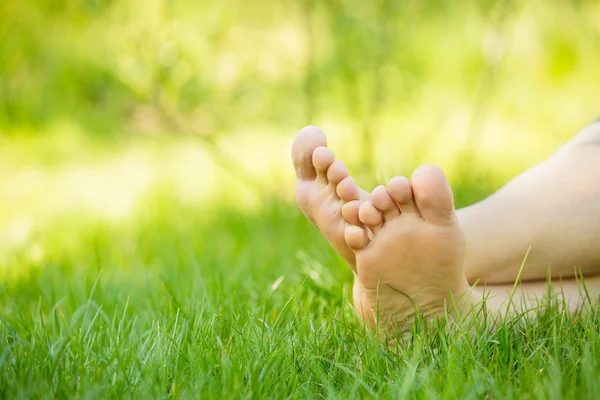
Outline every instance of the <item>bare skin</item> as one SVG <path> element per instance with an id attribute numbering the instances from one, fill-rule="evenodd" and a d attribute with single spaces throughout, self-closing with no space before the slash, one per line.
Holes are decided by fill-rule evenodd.
<path id="1" fill-rule="evenodd" d="M 292 147 L 292 158 L 297 177 L 296 188 L 296 199 L 300 208 L 310 221 L 314 223 L 336 251 L 340 254 L 353 269 L 355 268 L 355 255 L 346 244 L 344 238 L 344 232 L 348 224 L 342 216 L 342 206 L 347 203 L 343 209 L 350 214 L 358 212 L 359 198 L 368 198 L 369 194 L 362 189 L 358 189 L 353 180 L 348 174 L 347 166 L 341 161 L 336 161 L 333 153 L 327 147 L 327 141 L 325 136 L 319 128 L 310 126 L 302 129 L 295 138 Z"/>
<path id="2" fill-rule="evenodd" d="M 467 254 L 466 263 L 467 277 L 470 282 L 480 281 L 490 284 L 512 284 L 529 245 L 531 249 L 523 275 L 523 281 L 545 280 L 549 269 L 553 278 L 575 276 L 575 266 L 586 276 L 600 275 L 600 123 L 596 122 L 585 129 L 547 160 L 523 173 L 485 200 L 459 211 L 459 217 L 467 235 Z"/>
<path id="3" fill-rule="evenodd" d="M 531 304 L 546 293 L 544 281 L 550 268 L 555 287 L 573 309 L 577 307 L 581 289 L 573 278 L 577 266 L 586 277 L 586 284 L 594 296 L 600 285 L 600 246 L 600 122 L 587 128 L 545 162 L 523 173 L 485 201 L 456 212 L 453 205 L 452 193 L 443 172 L 434 166 L 423 166 L 413 173 L 412 187 L 406 178 L 396 177 L 385 187 L 376 188 L 369 199 L 368 194 L 356 187 L 343 163 L 334 160 L 333 153 L 327 148 L 324 134 L 316 127 L 305 127 L 295 139 L 292 154 L 298 177 L 297 197 L 300 207 L 353 269 L 355 275 L 354 298 L 357 311 L 369 324 L 377 323 L 375 314 L 387 321 L 412 318 L 413 300 L 422 314 L 439 313 L 452 301 L 468 298 L 467 306 L 481 298 L 481 294 L 475 291 L 464 297 L 473 282 L 485 283 L 495 299 L 487 304 L 499 311 L 506 307 L 507 291 L 512 288 L 527 249 L 533 247 L 522 278 L 532 283 L 523 283 L 517 297 L 529 298 Z"/>
<path id="4" fill-rule="evenodd" d="M 404 177 L 394 177 L 386 187 L 381 186 L 372 191 L 371 200 L 363 203 L 358 212 L 359 221 L 365 226 L 350 225 L 346 230 L 345 238 L 349 247 L 355 251 L 357 262 L 356 282 L 360 289 L 354 304 L 360 316 L 372 326 L 390 326 L 394 329 L 406 329 L 414 318 L 415 309 L 425 316 L 436 314 L 442 314 L 446 308 L 462 300 L 469 289 L 464 268 L 464 260 L 466 244 L 465 236 L 454 209 L 453 196 L 445 176 L 438 167 L 428 165 L 418 168 L 413 175 L 412 184 Z M 472 301 L 467 301 L 466 307 L 472 308 Z M 371 240 L 365 229 L 372 231 Z"/>

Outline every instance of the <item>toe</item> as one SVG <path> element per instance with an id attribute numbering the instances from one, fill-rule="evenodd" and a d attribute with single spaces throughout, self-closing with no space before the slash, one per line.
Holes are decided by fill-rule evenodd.
<path id="1" fill-rule="evenodd" d="M 292 146 L 292 159 L 294 167 L 296 171 L 297 178 L 301 180 L 311 180 L 316 178 L 316 171 L 313 164 L 313 153 L 317 147 L 327 147 L 327 140 L 322 130 L 314 126 L 307 126 L 301 130 L 294 139 Z"/>
<path id="2" fill-rule="evenodd" d="M 343 203 L 341 210 L 343 218 L 349 223 L 353 225 L 360 225 L 361 223 L 359 219 L 359 215 L 360 201 L 358 200 L 353 200 L 344 204 Z"/>
<path id="3" fill-rule="evenodd" d="M 339 184 L 342 180 L 348 176 L 348 170 L 345 164 L 339 160 L 335 160 L 331 165 L 327 171 L 327 176 L 329 183 L 335 185 Z"/>
<path id="4" fill-rule="evenodd" d="M 400 210 L 397 204 L 390 196 L 385 186 L 379 186 L 374 189 L 371 195 L 371 199 L 372 203 L 383 215 L 384 220 L 387 221 L 394 217 L 400 215 Z"/>
<path id="5" fill-rule="evenodd" d="M 359 250 L 363 248 L 367 244 L 368 238 L 367 234 L 364 229 L 357 226 L 348 226 L 345 231 L 345 239 L 346 243 L 351 249 L 355 250 Z"/>
<path id="6" fill-rule="evenodd" d="M 337 185 L 336 192 L 339 197 L 346 202 L 359 199 L 359 190 L 354 181 L 352 177 L 348 176 Z"/>
<path id="7" fill-rule="evenodd" d="M 434 165 L 424 165 L 415 170 L 412 177 L 412 185 L 415 199 L 418 209 L 425 220 L 434 224 L 445 225 L 453 224 L 455 217 L 455 213 L 453 199 L 453 194 L 444 172 L 438 167 Z"/>
<path id="8" fill-rule="evenodd" d="M 367 201 L 361 205 L 359 209 L 359 217 L 360 221 L 375 233 L 376 233 L 383 223 L 383 219 L 382 215 L 375 207 L 371 201 Z"/>
<path id="9" fill-rule="evenodd" d="M 326 147 L 317 147 L 313 153 L 312 159 L 313 165 L 316 171 L 317 175 L 317 179 L 326 182 L 327 180 L 327 175 L 326 175 L 328 168 L 335 162 L 335 157 L 332 151 Z"/>
<path id="10" fill-rule="evenodd" d="M 389 181 L 387 190 L 393 199 L 398 203 L 403 214 L 417 213 L 417 209 L 413 195 L 412 189 L 410 183 L 406 177 L 394 177 Z"/>

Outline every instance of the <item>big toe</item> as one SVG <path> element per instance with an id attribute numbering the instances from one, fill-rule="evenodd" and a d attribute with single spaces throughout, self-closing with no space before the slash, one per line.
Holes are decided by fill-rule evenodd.
<path id="1" fill-rule="evenodd" d="M 313 163 L 313 152 L 319 147 L 327 147 L 327 140 L 322 130 L 315 126 L 307 126 L 300 130 L 294 139 L 292 146 L 292 159 L 294 167 L 296 171 L 297 178 L 301 180 L 311 180 L 316 178 L 317 172 Z"/>
<path id="2" fill-rule="evenodd" d="M 434 165 L 424 165 L 416 169 L 412 177 L 412 185 L 415 201 L 420 212 L 425 220 L 434 224 L 443 225 L 451 225 L 455 220 L 456 216 L 454 208 L 453 194 L 447 179 L 443 171 L 438 167 Z"/>

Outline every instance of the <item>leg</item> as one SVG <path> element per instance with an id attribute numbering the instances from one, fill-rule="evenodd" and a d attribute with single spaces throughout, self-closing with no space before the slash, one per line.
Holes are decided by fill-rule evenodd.
<path id="1" fill-rule="evenodd" d="M 600 274 L 600 121 L 589 126 L 546 161 L 520 175 L 486 200 L 458 211 L 458 216 L 467 236 L 466 271 L 468 280 L 472 283 L 478 280 L 490 284 L 513 284 L 527 250 L 531 245 L 531 250 L 523 272 L 523 280 L 545 280 L 549 269 L 553 278 L 574 276 L 575 268 L 580 269 L 585 276 Z"/>
<path id="2" fill-rule="evenodd" d="M 586 305 L 590 301 L 593 303 L 598 300 L 600 293 L 600 275 L 585 278 L 583 283 L 578 279 L 574 278 L 556 279 L 551 281 L 552 289 L 553 293 L 557 296 L 560 304 L 564 301 L 569 310 L 573 312 Z M 537 282 L 525 282 L 519 285 L 514 293 L 513 302 L 521 312 L 523 307 L 528 308 L 534 307 L 546 298 L 548 294 L 547 282 L 539 281 Z M 493 299 L 493 305 L 492 310 L 505 310 L 508 305 L 508 300 L 513 288 L 512 284 L 504 285 L 491 285 L 486 287 L 485 292 L 489 294 L 489 298 Z M 589 300 L 586 298 L 589 293 Z"/>
<path id="3" fill-rule="evenodd" d="M 587 275 L 600 273 L 600 189 L 600 119 L 586 128 L 548 160 L 522 174 L 486 200 L 458 211 L 458 217 L 467 235 L 466 272 L 469 282 L 481 281 L 490 284 L 510 284 L 514 281 L 529 246 L 531 250 L 523 275 L 523 280 L 545 280 L 549 268 L 553 277 L 572 277 L 576 267 Z M 304 212 L 320 229 L 333 246 L 353 267 L 355 263 L 353 254 L 343 242 L 344 223 L 340 223 L 340 212 L 319 205 L 322 199 L 333 197 L 333 203 L 339 204 L 340 198 L 335 195 L 336 188 L 318 177 L 313 161 L 313 152 L 320 146 L 327 146 L 324 134 L 317 127 L 308 127 L 301 130 L 294 141 L 292 156 L 298 177 L 297 192 L 298 203 Z M 346 211 L 350 216 L 358 207 L 358 202 L 346 205 Z M 368 199 L 368 193 L 358 188 L 361 203 Z M 349 190 L 341 190 L 340 195 L 355 197 Z M 328 186 L 334 189 L 319 192 L 315 189 Z M 338 163 L 332 170 L 344 169 L 343 164 Z M 341 188 L 351 187 L 349 178 Z M 319 163 L 324 155 L 322 151 L 316 158 Z M 326 154 L 332 160 L 334 154 Z"/>
<path id="4" fill-rule="evenodd" d="M 370 324 L 395 320 L 394 329 L 405 331 L 416 308 L 426 315 L 438 314 L 449 304 L 471 307 L 481 299 L 481 294 L 469 287 L 466 279 L 484 281 L 487 285 L 509 283 L 505 286 L 488 286 L 495 299 L 489 303 L 493 311 L 505 311 L 507 294 L 516 277 L 527 248 L 533 246 L 530 261 L 533 265 L 525 270 L 524 279 L 544 280 L 549 266 L 553 276 L 574 276 L 573 267 L 578 266 L 585 275 L 594 300 L 600 286 L 600 279 L 589 277 L 600 272 L 598 248 L 600 209 L 597 199 L 600 192 L 597 169 L 600 144 L 599 123 L 585 130 L 550 159 L 522 175 L 485 201 L 456 213 L 453 208 L 452 193 L 443 173 L 433 165 L 420 168 L 414 173 L 412 188 L 406 178 L 393 178 L 388 188 L 376 188 L 369 202 L 367 193 L 356 188 L 343 165 L 334 161 L 333 153 L 324 147 L 327 143 L 319 128 L 305 128 L 295 138 L 292 154 L 298 177 L 297 198 L 301 209 L 315 223 L 337 251 L 348 261 L 355 274 L 354 299 L 358 313 Z M 580 292 L 574 281 L 564 281 L 561 292 L 571 308 L 577 307 Z M 516 295 L 531 299 L 546 293 L 544 283 L 526 283 Z M 466 227 L 466 247 L 462 225 Z"/>

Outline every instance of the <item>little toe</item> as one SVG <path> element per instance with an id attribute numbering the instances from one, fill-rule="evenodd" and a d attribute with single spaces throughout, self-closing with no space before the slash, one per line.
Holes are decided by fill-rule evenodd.
<path id="1" fill-rule="evenodd" d="M 359 216 L 360 200 L 353 200 L 342 205 L 341 210 L 343 218 L 349 223 L 353 225 L 361 225 L 360 218 L 359 220 Z"/>
<path id="2" fill-rule="evenodd" d="M 371 195 L 371 200 L 373 204 L 383 215 L 385 221 L 389 220 L 392 218 L 400 215 L 400 210 L 397 203 L 392 199 L 385 186 L 379 186 L 374 189 Z"/>
<path id="3" fill-rule="evenodd" d="M 329 167 L 327 171 L 327 176 L 329 183 L 335 185 L 339 184 L 342 180 L 348 176 L 348 170 L 345 164 L 339 160 L 335 160 Z"/>
<path id="4" fill-rule="evenodd" d="M 347 176 L 338 184 L 336 188 L 336 192 L 339 197 L 346 202 L 359 199 L 359 190 L 352 177 Z"/>
<path id="5" fill-rule="evenodd" d="M 347 245 L 353 250 L 359 250 L 363 248 L 368 242 L 368 238 L 367 234 L 364 229 L 358 226 L 348 226 L 345 231 L 345 240 Z"/>
<path id="6" fill-rule="evenodd" d="M 365 225 L 374 233 L 382 226 L 383 222 L 383 217 L 380 211 L 376 209 L 371 201 L 366 201 L 360 206 L 359 211 L 359 218 L 361 222 Z"/>
<path id="7" fill-rule="evenodd" d="M 434 165 L 424 165 L 416 169 L 412 177 L 412 185 L 417 206 L 421 214 L 425 220 L 434 224 L 445 225 L 451 225 L 455 220 L 456 216 L 454 208 L 453 194 L 444 172 L 438 167 Z"/>
<path id="8" fill-rule="evenodd" d="M 327 147 L 327 139 L 321 129 L 315 126 L 307 126 L 299 131 L 299 132 L 294 139 L 292 146 L 292 159 L 298 180 L 312 180 L 316 178 L 316 171 L 313 164 L 313 153 L 317 147 Z"/>
<path id="9" fill-rule="evenodd" d="M 317 180 L 324 182 L 327 182 L 327 176 L 326 174 L 329 167 L 334 163 L 335 159 L 334 153 L 326 147 L 317 147 L 314 151 L 312 157 L 312 162 L 317 174 Z"/>
<path id="10" fill-rule="evenodd" d="M 406 177 L 397 176 L 391 179 L 388 184 L 388 192 L 394 200 L 398 203 L 403 214 L 418 213 L 417 207 L 414 199 L 412 189 L 410 183 Z"/>

